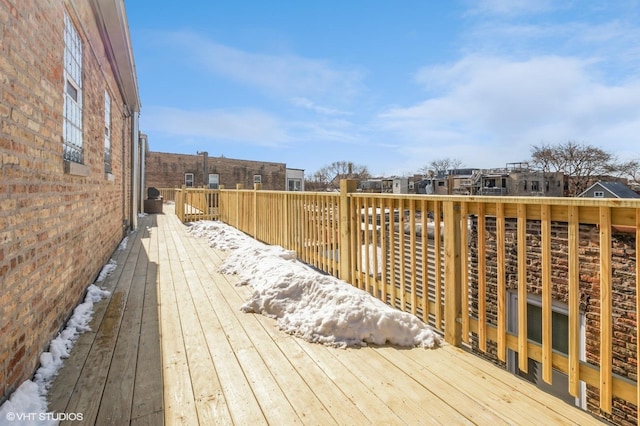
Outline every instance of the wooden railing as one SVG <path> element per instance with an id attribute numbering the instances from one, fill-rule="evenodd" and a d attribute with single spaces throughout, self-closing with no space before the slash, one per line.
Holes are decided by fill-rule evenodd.
<path id="1" fill-rule="evenodd" d="M 176 215 L 184 222 L 190 222 L 202 220 L 219 220 L 219 190 L 215 190 L 203 188 L 187 188 L 183 186 L 181 189 L 175 190 L 175 195 Z"/>
<path id="2" fill-rule="evenodd" d="M 164 202 L 169 202 L 167 201 L 175 202 L 175 194 L 178 189 L 176 188 L 157 188 Z"/>
<path id="3" fill-rule="evenodd" d="M 550 383 L 554 369 L 568 375 L 568 392 L 578 397 L 582 381 L 598 395 L 595 403 L 604 413 L 611 413 L 614 398 L 638 405 L 637 366 L 640 359 L 636 318 L 640 313 L 640 303 L 636 295 L 640 286 L 637 255 L 640 250 L 640 201 L 565 198 L 485 197 L 439 196 L 355 193 L 355 181 L 342 181 L 341 193 L 321 193 L 249 190 L 220 190 L 219 219 L 264 242 L 295 250 L 300 260 L 344 280 L 397 308 L 415 314 L 441 332 L 450 344 L 469 347 L 506 366 L 508 357 L 516 353 L 518 369 L 527 373 L 529 359 L 541 366 L 543 381 Z M 554 340 L 553 321 L 561 310 L 566 317 L 566 343 Z M 530 308 L 540 306 L 539 336 L 529 335 Z"/>

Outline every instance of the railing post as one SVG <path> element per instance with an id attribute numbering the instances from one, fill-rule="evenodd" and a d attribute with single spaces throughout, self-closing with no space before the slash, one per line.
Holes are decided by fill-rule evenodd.
<path id="1" fill-rule="evenodd" d="M 237 183 L 236 186 L 236 223 L 235 225 L 236 229 L 242 229 L 240 226 L 240 218 L 241 214 L 240 207 L 241 202 L 240 197 L 240 190 L 244 189 L 244 185 L 241 183 Z"/>
<path id="2" fill-rule="evenodd" d="M 258 234 L 258 193 L 262 188 L 262 183 L 254 183 L 253 202 L 253 211 L 252 215 L 253 221 L 253 235 L 257 240 Z"/>
<path id="3" fill-rule="evenodd" d="M 356 230 L 351 230 L 351 212 L 348 194 L 356 191 L 357 187 L 357 181 L 352 179 L 344 179 L 340 181 L 340 219 L 339 228 L 340 232 L 339 251 L 339 272 L 341 280 L 351 283 L 351 259 L 350 250 L 351 232 Z"/>
<path id="4" fill-rule="evenodd" d="M 444 223 L 445 285 L 445 303 L 444 312 L 445 316 L 444 333 L 445 341 L 450 344 L 459 347 L 461 344 L 462 333 L 461 314 L 462 296 L 461 234 L 463 225 L 461 221 L 460 204 L 453 201 L 446 201 L 443 203 L 444 211 Z"/>
<path id="5" fill-rule="evenodd" d="M 284 195 L 282 210 L 283 216 L 283 245 L 285 249 L 289 249 L 292 245 L 290 241 L 289 226 L 290 222 L 289 221 L 289 211 L 290 207 L 289 204 L 290 200 L 289 195 L 289 190 Z"/>

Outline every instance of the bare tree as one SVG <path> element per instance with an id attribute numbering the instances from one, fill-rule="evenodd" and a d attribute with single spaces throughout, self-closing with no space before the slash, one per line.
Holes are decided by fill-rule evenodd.
<path id="1" fill-rule="evenodd" d="M 445 174 L 449 170 L 460 168 L 462 165 L 462 161 L 458 159 L 452 158 L 446 158 L 434 160 L 427 165 L 418 170 L 418 172 L 426 176 L 440 176 Z"/>
<path id="2" fill-rule="evenodd" d="M 533 167 L 545 173 L 562 172 L 568 180 L 568 192 L 570 196 L 576 196 L 582 192 L 597 179 L 607 176 L 620 174 L 623 164 L 619 164 L 612 154 L 597 147 L 577 143 L 572 140 L 565 143 L 554 145 L 545 144 L 532 146 L 532 156 L 530 163 Z"/>
<path id="3" fill-rule="evenodd" d="M 620 171 L 623 177 L 627 178 L 630 185 L 633 189 L 637 191 L 640 186 L 640 160 L 632 160 L 625 163 L 620 164 Z"/>
<path id="4" fill-rule="evenodd" d="M 339 189 L 340 181 L 342 179 L 351 179 L 364 180 L 370 178 L 371 176 L 366 166 L 354 164 L 353 162 L 341 161 L 335 161 L 331 165 L 323 167 L 313 174 L 312 180 L 306 181 L 305 183 L 305 187 L 311 190 L 316 190 Z"/>

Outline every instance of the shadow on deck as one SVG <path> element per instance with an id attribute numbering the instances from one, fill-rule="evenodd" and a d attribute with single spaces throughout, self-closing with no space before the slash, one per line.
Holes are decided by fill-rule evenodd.
<path id="1" fill-rule="evenodd" d="M 342 350 L 309 343 L 278 330 L 275 320 L 259 315 L 241 313 L 239 307 L 250 295 L 252 289 L 236 285 L 235 277 L 222 275 L 216 272 L 225 255 L 208 247 L 205 240 L 190 236 L 169 205 L 165 205 L 165 214 L 141 217 L 139 230 L 130 237 L 127 248 L 114 254 L 119 266 L 103 285 L 113 292 L 111 298 L 97 303 L 91 330 L 81 336 L 49 392 L 50 411 L 82 413 L 86 424 L 202 424 L 420 424 L 433 423 L 456 424 L 601 424 L 597 419 L 539 390 L 532 385 L 459 348 L 444 346 L 435 350 L 374 347 Z"/>

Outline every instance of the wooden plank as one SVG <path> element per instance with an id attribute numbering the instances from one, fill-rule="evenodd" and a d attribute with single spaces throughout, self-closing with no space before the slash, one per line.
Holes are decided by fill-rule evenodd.
<path id="1" fill-rule="evenodd" d="M 91 423 L 95 422 L 99 411 L 103 393 L 119 332 L 126 302 L 133 278 L 137 256 L 141 246 L 139 234 L 136 234 L 133 241 L 129 241 L 131 248 L 130 254 L 123 266 L 122 272 L 118 279 L 116 286 L 110 298 L 105 312 L 75 387 L 66 408 L 67 412 L 83 413 L 84 419 Z"/>
<path id="2" fill-rule="evenodd" d="M 461 324 L 459 320 L 461 316 L 461 299 L 462 297 L 460 276 L 461 272 L 460 246 L 461 242 L 460 235 L 460 216 L 458 206 L 451 202 L 445 202 L 444 209 L 445 214 L 448 219 L 445 223 L 445 292 L 446 296 L 445 303 L 445 341 L 449 344 L 459 346 L 462 340 L 461 331 Z"/>
<path id="3" fill-rule="evenodd" d="M 453 346 L 439 348 L 447 354 L 441 355 L 442 360 L 436 364 L 426 361 L 420 361 L 429 368 L 441 372 L 448 372 L 445 376 L 450 382 L 462 385 L 461 391 L 466 394 L 481 401 L 488 406 L 494 406 L 502 411 L 505 417 L 509 419 L 511 424 L 558 425 L 562 424 L 601 425 L 602 423 L 588 413 L 570 405 L 559 399 L 539 389 L 534 385 L 518 377 L 503 369 L 493 366 L 489 367 L 483 359 Z M 420 357 L 427 355 L 417 351 L 408 353 Z"/>
<path id="4" fill-rule="evenodd" d="M 517 207 L 517 226 L 518 280 L 518 287 L 517 291 L 518 297 L 517 311 L 518 319 L 518 342 L 517 351 L 519 355 L 518 368 L 522 371 L 528 373 L 528 353 L 527 348 L 528 337 L 527 308 L 527 245 L 527 210 L 525 205 L 519 204 Z"/>
<path id="5" fill-rule="evenodd" d="M 170 261 L 172 272 L 173 283 L 178 310 L 178 315 L 175 320 L 180 321 L 182 330 L 191 384 L 198 420 L 201 424 L 231 423 L 231 418 L 229 414 L 219 380 L 215 373 L 216 369 L 207 347 L 204 327 L 199 318 L 196 305 L 202 302 L 201 295 L 198 291 L 199 279 L 190 261 L 189 256 L 179 240 L 181 236 L 176 234 L 185 231 L 172 229 L 172 235 L 171 242 L 174 246 L 169 250 L 172 255 Z M 198 252 L 191 255 L 197 256 Z"/>
<path id="6" fill-rule="evenodd" d="M 505 215 L 503 203 L 496 203 L 496 218 L 497 236 L 496 240 L 497 250 L 497 317 L 497 329 L 498 333 L 497 346 L 497 356 L 500 361 L 506 362 L 506 325 L 507 321 L 506 296 L 506 273 L 505 238 Z"/>
<path id="7" fill-rule="evenodd" d="M 405 247 L 405 234 L 404 230 L 405 224 L 405 220 L 404 209 L 405 211 L 404 199 L 399 199 L 399 206 L 398 224 L 399 234 L 399 243 L 400 247 Z M 400 276 L 400 310 L 405 311 L 406 309 L 406 278 L 404 272 Z M 407 256 L 405 251 L 401 249 L 399 253 L 400 268 L 401 272 L 406 270 L 406 258 Z"/>
<path id="8" fill-rule="evenodd" d="M 125 304 L 119 331 L 111 362 L 96 422 L 100 424 L 125 424 L 130 422 L 131 408 L 132 406 L 138 355 L 138 349 L 140 334 L 140 329 L 146 277 L 146 256 L 141 249 L 138 256 L 140 260 L 136 259 L 134 275 L 131 281 L 131 287 Z"/>
<path id="9" fill-rule="evenodd" d="M 176 255 L 175 250 L 170 250 L 170 230 L 166 229 L 166 221 L 174 220 L 169 216 L 158 216 L 159 248 L 159 297 L 160 301 L 159 314 L 163 367 L 165 424 L 197 424 L 198 420 L 186 353 L 185 345 L 179 318 L 179 312 L 173 284 L 173 273 L 170 261 L 171 257 Z"/>
<path id="10" fill-rule="evenodd" d="M 470 266 L 469 257 L 469 221 L 468 206 L 467 202 L 461 202 L 460 212 L 461 216 L 460 245 L 461 269 L 461 314 L 462 342 L 469 344 L 470 340 L 469 317 L 469 294 L 470 290 L 469 285 L 469 270 Z"/>
<path id="11" fill-rule="evenodd" d="M 610 207 L 600 207 L 600 225 L 599 229 L 600 239 L 600 355 L 599 359 L 600 365 L 600 408 L 607 413 L 611 413 L 612 407 L 612 335 L 613 331 L 612 326 L 612 281 L 611 254 L 611 211 Z"/>
<path id="12" fill-rule="evenodd" d="M 487 348 L 486 323 L 487 320 L 486 315 L 486 240 L 485 205 L 482 201 L 477 204 L 477 225 L 478 239 L 477 243 L 478 263 L 478 294 L 477 298 L 478 308 L 478 344 L 479 348 L 482 352 L 486 352 Z"/>
<path id="13" fill-rule="evenodd" d="M 400 373 L 397 367 L 381 357 L 376 356 L 373 348 L 354 349 L 350 348 L 335 353 L 336 358 L 359 377 L 363 384 L 399 416 L 403 422 L 410 424 L 433 423 L 472 424 L 460 414 L 460 413 L 438 400 L 437 395 Z M 429 406 L 425 410 L 424 401 L 429 401 Z M 362 353 L 366 351 L 366 356 Z"/>
<path id="14" fill-rule="evenodd" d="M 68 359 L 66 359 L 58 374 L 52 383 L 52 387 L 48 394 L 49 409 L 53 412 L 69 412 L 68 407 L 69 401 L 74 392 L 82 373 L 87 374 L 88 369 L 84 369 L 87 359 L 95 341 L 109 304 L 111 296 L 94 304 L 94 310 L 92 318 L 89 324 L 90 330 L 83 333 L 79 336 Z M 132 235 L 126 249 L 115 253 L 113 258 L 117 260 L 118 265 L 111 275 L 102 282 L 100 286 L 112 293 L 118 285 L 127 258 L 131 253 L 136 235 Z"/>
<path id="15" fill-rule="evenodd" d="M 442 257 L 441 218 L 441 202 L 436 202 L 434 206 L 434 243 L 435 273 L 435 304 L 436 308 L 435 315 L 435 319 L 436 327 L 442 331 L 443 313 L 442 276 Z"/>
<path id="16" fill-rule="evenodd" d="M 428 203 L 426 199 L 422 199 L 420 208 L 422 213 L 421 218 L 421 248 L 420 252 L 421 268 L 422 275 L 421 280 L 422 296 L 421 301 L 422 319 L 425 323 L 429 324 L 429 302 L 428 279 L 428 256 L 426 255 L 428 244 L 427 242 L 428 238 Z"/>
<path id="17" fill-rule="evenodd" d="M 496 399 L 491 399 L 487 402 L 473 394 L 466 393 L 463 383 L 452 382 L 448 376 L 442 373 L 446 371 L 445 366 L 440 363 L 441 355 L 433 351 L 427 351 L 416 356 L 417 349 L 409 351 L 390 347 L 379 347 L 374 350 L 400 369 L 406 376 L 410 377 L 426 389 L 432 389 L 438 402 L 447 404 L 458 412 L 466 419 L 476 424 L 506 425 L 511 424 L 512 417 L 508 417 L 509 412 L 505 410 L 505 401 L 500 401 Z M 452 360 L 456 358 L 446 357 Z M 455 369 L 455 365 L 450 366 Z M 513 411 L 512 415 L 517 414 Z"/>
<path id="18" fill-rule="evenodd" d="M 392 246 L 395 244 L 395 210 L 393 200 L 390 199 L 388 200 L 389 216 L 390 241 L 387 243 Z M 397 308 L 396 299 L 397 295 L 396 286 L 396 280 L 395 276 L 396 274 L 392 272 L 390 275 L 390 286 L 389 290 L 390 299 L 389 304 L 393 307 Z M 390 252 L 390 264 L 395 266 L 396 260 L 396 250 L 391 249 Z"/>
<path id="19" fill-rule="evenodd" d="M 180 308 L 181 313 L 186 315 L 183 328 L 198 329 L 200 336 L 190 338 L 189 333 L 185 330 L 185 353 L 189 361 L 188 367 L 199 407 L 198 413 L 203 424 L 227 424 L 231 423 L 248 424 L 260 424 L 266 422 L 250 385 L 237 359 L 229 339 L 235 332 L 233 324 L 223 324 L 224 317 L 228 316 L 229 307 L 219 315 L 220 309 L 225 309 L 224 304 L 215 305 L 207 291 L 202 285 L 193 267 L 189 254 L 197 259 L 202 250 L 187 252 L 178 238 L 185 238 L 185 230 L 172 228 L 178 248 L 174 256 L 185 272 L 185 283 L 182 292 L 192 292 L 191 301 L 183 301 L 183 304 L 190 303 L 191 312 Z M 213 418 L 206 421 L 202 418 L 206 410 Z M 164 386 L 173 386 L 170 382 Z"/>
<path id="20" fill-rule="evenodd" d="M 236 398 L 242 397 L 241 387 L 250 386 L 249 395 L 255 396 L 255 415 L 265 416 L 268 422 L 277 424 L 298 422 L 299 417 L 310 419 L 317 415 L 325 417 L 328 413 L 321 414 L 323 408 L 309 398 L 305 399 L 305 385 L 296 379 L 286 361 L 281 361 L 283 354 L 279 352 L 270 338 L 265 339 L 264 330 L 249 327 L 254 321 L 253 316 L 240 313 L 237 307 L 241 304 L 236 301 L 234 309 L 228 299 L 230 293 L 237 298 L 227 279 L 216 271 L 220 262 L 216 262 L 206 250 L 213 251 L 207 247 L 199 247 L 192 237 L 184 242 L 191 245 L 193 251 L 199 251 L 204 256 L 192 259 L 200 275 L 208 275 L 210 285 L 200 285 L 198 299 L 208 301 L 207 306 L 201 309 L 200 316 L 204 328 L 217 327 L 224 332 L 222 338 L 227 340 L 226 359 L 217 358 L 216 365 L 220 375 L 225 375 L 221 380 L 225 389 L 225 394 L 234 394 Z M 246 410 L 246 401 L 229 401 L 235 423 L 247 424 L 257 420 L 241 417 L 247 414 L 240 410 Z M 220 350 L 220 337 L 212 338 L 208 335 L 208 344 L 211 350 L 217 354 Z M 228 367 L 229 362 L 234 362 L 232 369 L 241 371 L 235 373 L 236 378 L 229 376 Z M 296 399 L 287 399 L 283 390 L 296 394 Z M 297 413 L 292 404 L 295 404 L 302 414 Z M 285 381 L 278 387 L 278 381 Z M 237 381 L 241 378 L 241 383 L 232 383 Z M 226 385 L 227 380 L 233 385 Z M 192 286 L 195 281 L 191 280 Z"/>
<path id="21" fill-rule="evenodd" d="M 374 198 L 371 204 L 373 219 L 373 239 L 372 244 L 374 248 L 373 265 L 373 269 L 372 273 L 373 277 L 373 296 L 379 299 L 381 299 L 379 281 L 379 274 L 378 272 L 382 265 L 379 264 L 379 258 L 378 254 L 380 250 L 382 250 L 379 239 L 380 231 L 384 225 L 383 221 L 383 217 L 379 216 L 381 211 L 378 203 L 378 199 Z M 377 225 L 380 220 L 380 226 Z"/>
<path id="22" fill-rule="evenodd" d="M 551 224 L 550 205 L 541 205 L 541 225 L 542 287 L 542 368 L 543 372 L 542 377 L 545 382 L 551 384 L 552 380 L 552 307 L 551 256 Z"/>
<path id="23" fill-rule="evenodd" d="M 388 287 L 387 285 L 388 281 L 387 270 L 386 266 L 390 260 L 387 257 L 387 252 L 386 247 L 393 242 L 389 241 L 389 236 L 385 229 L 387 225 L 386 222 L 386 215 L 388 210 L 387 201 L 381 198 L 380 203 L 381 213 L 380 211 L 381 219 L 381 240 L 382 262 L 381 268 L 382 272 L 381 277 L 381 300 L 387 304 L 388 292 Z"/>
<path id="24" fill-rule="evenodd" d="M 580 296 L 579 279 L 579 210 L 577 206 L 570 206 L 568 210 L 568 280 L 569 284 L 568 317 L 568 322 L 569 332 L 568 341 L 569 357 L 568 361 L 569 393 L 578 398 L 580 394 L 580 377 L 579 373 L 580 363 L 580 319 L 579 302 Z"/>
<path id="25" fill-rule="evenodd" d="M 160 426 L 164 424 L 164 411 L 158 411 L 153 413 L 147 414 L 136 418 L 132 418 L 130 425 L 133 426 Z"/>
<path id="26" fill-rule="evenodd" d="M 410 295 L 411 313 L 415 316 L 417 313 L 417 268 L 416 264 L 417 260 L 417 256 L 410 256 Z M 410 239 L 409 244 L 411 253 L 416 253 L 416 210 L 415 199 L 409 200 L 410 218 Z"/>

